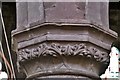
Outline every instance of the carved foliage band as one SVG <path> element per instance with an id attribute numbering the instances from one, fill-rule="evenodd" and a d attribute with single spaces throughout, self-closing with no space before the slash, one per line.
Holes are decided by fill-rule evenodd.
<path id="1" fill-rule="evenodd" d="M 109 62 L 109 57 L 107 53 L 106 52 L 102 52 L 99 50 L 95 48 L 88 48 L 84 45 L 86 44 L 81 44 L 77 45 L 79 44 L 73 45 L 75 46 L 69 45 L 70 44 L 63 46 L 65 45 L 55 44 L 55 43 L 48 45 L 44 43 L 42 45 L 41 43 L 38 47 L 30 49 L 23 49 L 18 51 L 18 61 L 20 62 L 24 62 L 24 61 L 33 59 L 37 57 L 50 55 L 54 57 L 61 56 L 84 56 L 89 58 L 93 58 L 97 60 L 96 61 L 107 63 Z"/>

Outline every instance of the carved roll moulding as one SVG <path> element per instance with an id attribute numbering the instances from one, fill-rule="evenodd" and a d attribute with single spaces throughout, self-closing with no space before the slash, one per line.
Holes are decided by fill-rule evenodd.
<path id="1" fill-rule="evenodd" d="M 116 33 L 109 29 L 108 20 L 108 3 L 106 2 L 99 3 L 94 3 L 82 2 L 65 3 L 61 2 L 62 3 L 57 3 L 53 2 L 49 3 L 37 2 L 39 3 L 33 2 L 31 3 L 27 2 L 23 2 L 21 3 L 17 3 L 17 15 L 18 19 L 17 28 L 12 34 L 13 34 L 14 41 L 17 43 L 16 46 L 16 50 L 18 57 L 18 67 L 19 71 L 25 73 L 27 77 L 26 78 L 26 79 L 30 79 L 35 78 L 33 79 L 55 78 L 86 78 L 87 80 L 94 79 L 100 79 L 99 75 L 103 74 L 107 67 L 109 63 L 109 53 L 110 47 L 112 42 L 116 39 L 117 35 Z M 96 14 L 91 14 L 96 11 Z M 23 10 L 22 14 L 19 13 Z"/>

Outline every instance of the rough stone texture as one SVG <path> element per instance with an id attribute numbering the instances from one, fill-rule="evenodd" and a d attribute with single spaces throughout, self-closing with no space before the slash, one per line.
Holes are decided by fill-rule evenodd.
<path id="1" fill-rule="evenodd" d="M 17 17 L 17 26 L 21 26 L 16 28 L 20 29 L 24 29 L 24 27 L 27 27 L 28 23 L 28 10 L 27 6 L 28 8 L 28 3 L 26 2 L 22 2 L 18 4 L 17 2 L 17 7 L 19 7 L 19 9 L 17 9 L 17 15 L 20 15 L 18 16 Z"/>
<path id="2" fill-rule="evenodd" d="M 109 26 L 109 22 L 108 19 L 109 21 L 108 14 L 109 14 L 108 11 L 108 5 L 107 4 L 109 3 L 105 2 L 89 2 L 87 6 L 87 12 L 86 10 L 87 14 L 87 18 L 90 22 L 91 20 L 91 23 L 99 25 L 103 25 L 100 27 L 106 30 L 108 30 Z"/>
<path id="3" fill-rule="evenodd" d="M 37 2 L 25 2 L 17 3 L 17 12 L 18 14 L 17 19 L 18 23 L 17 32 L 21 31 L 28 28 L 29 27 L 41 24 L 45 22 L 54 23 L 77 23 L 92 24 L 96 25 L 101 28 L 105 30 L 109 30 L 108 12 L 108 7 L 107 2 L 46 2 L 44 3 L 39 1 Z M 22 15 L 24 16 L 21 16 Z"/>
<path id="4" fill-rule="evenodd" d="M 40 44 L 39 46 L 35 48 L 26 49 L 22 49 L 17 53 L 19 54 L 18 57 L 19 57 L 18 60 L 20 63 L 21 64 L 25 66 L 25 69 L 27 73 L 28 77 L 30 77 L 34 75 L 36 76 L 41 74 L 41 76 L 48 75 L 59 74 L 57 75 L 64 73 L 62 74 L 69 75 L 75 75 L 73 74 L 84 75 L 90 77 L 99 78 L 97 74 L 102 75 L 100 74 L 104 72 L 104 69 L 105 67 L 101 66 L 100 63 L 104 63 L 106 66 L 109 62 L 109 57 L 106 52 L 103 52 L 91 46 L 89 47 L 85 46 L 85 44 L 82 44 L 70 45 L 70 43 L 68 44 L 62 45 L 54 43 L 48 45 L 44 43 L 45 44 Z M 101 68 L 102 67 L 103 71 L 98 71 L 97 69 Z M 84 62 L 83 64 L 84 59 L 88 59 Z M 30 65 L 34 65 L 33 66 L 29 67 Z M 93 61 L 96 60 L 97 62 Z M 33 62 L 34 60 L 35 62 L 35 63 Z M 35 74 L 38 73 L 37 75 Z"/>
<path id="5" fill-rule="evenodd" d="M 78 56 L 76 55 L 83 56 L 87 56 L 85 57 L 96 59 L 98 61 L 103 62 L 107 62 L 105 63 L 109 62 L 109 58 L 107 54 L 108 53 L 102 52 L 100 51 L 95 48 L 85 48 L 87 47 L 83 44 L 77 44 L 72 46 L 69 44 L 65 46 L 62 46 L 58 44 L 52 43 L 52 45 L 51 43 L 49 47 L 47 44 L 42 44 L 35 48 L 29 49 L 23 49 L 18 52 L 19 56 L 19 57 L 18 61 L 21 62 L 22 62 L 33 59 L 37 57 L 39 58 L 41 56 L 45 56 L 50 55 L 54 57 L 58 57 L 57 56 L 61 57 L 61 59 L 62 59 L 61 55 L 66 56 Z"/>
<path id="6" fill-rule="evenodd" d="M 18 23 L 17 28 L 13 33 L 14 40 L 17 42 L 17 49 L 16 49 L 18 56 L 18 63 L 19 71 L 23 72 L 25 73 L 27 77 L 26 79 L 30 79 L 32 78 L 36 79 L 59 78 L 63 77 L 66 78 L 80 78 L 84 77 L 88 80 L 93 79 L 100 79 L 99 76 L 104 72 L 107 67 L 109 63 L 109 52 L 111 44 L 116 38 L 117 37 L 116 33 L 109 29 L 108 12 L 108 3 L 85 3 L 87 2 L 82 3 L 78 2 L 79 3 L 73 2 L 75 3 L 65 3 L 61 2 L 61 3 L 56 2 L 48 3 L 49 2 L 45 3 L 40 2 L 36 3 L 31 3 L 27 2 L 29 3 L 17 3 L 17 10 L 23 12 L 21 15 L 18 11 L 18 17 L 17 19 Z M 26 7 L 25 10 L 22 8 Z"/>

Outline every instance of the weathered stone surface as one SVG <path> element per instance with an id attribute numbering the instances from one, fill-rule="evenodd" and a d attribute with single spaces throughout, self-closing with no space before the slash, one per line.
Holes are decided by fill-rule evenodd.
<path id="1" fill-rule="evenodd" d="M 35 44 L 43 42 L 48 40 L 49 41 L 53 41 L 51 40 L 58 41 L 87 41 L 97 45 L 106 49 L 109 50 L 111 45 L 109 45 L 113 43 L 111 42 L 114 41 L 116 35 L 111 33 L 108 30 L 108 32 L 104 30 L 102 30 L 93 25 L 77 24 L 48 24 L 50 23 L 42 25 L 41 26 L 37 26 L 36 29 L 28 31 L 25 31 L 26 34 L 19 34 L 19 36 L 15 35 L 16 36 L 15 38 L 19 44 L 18 45 L 19 50 L 21 48 L 22 48 Z M 106 37 L 107 35 L 107 39 Z"/>
<path id="2" fill-rule="evenodd" d="M 33 77 L 41 75 L 41 77 L 44 76 L 50 76 L 55 74 L 58 75 L 62 74 L 67 75 L 82 75 L 93 78 L 99 78 L 99 75 L 104 72 L 105 67 L 102 66 L 107 66 L 107 65 L 109 62 L 109 58 L 108 53 L 104 52 L 101 51 L 91 46 L 92 47 L 87 47 L 84 43 L 72 45 L 68 44 L 64 45 L 62 43 L 62 45 L 54 43 L 50 44 L 41 44 L 37 47 L 34 48 L 24 49 L 19 50 L 18 55 L 18 60 L 22 68 L 24 65 L 25 69 L 26 75 L 28 75 L 28 78 L 33 78 Z M 100 71 L 97 69 L 102 68 L 103 70 L 104 71 Z M 85 61 L 84 63 L 84 59 L 86 59 Z M 33 66 L 30 66 L 31 65 Z"/>
<path id="3" fill-rule="evenodd" d="M 46 16 L 45 14 L 46 22 L 56 22 L 65 23 L 66 22 L 77 23 L 77 20 L 79 23 L 80 19 L 85 19 L 85 3 L 76 3 L 72 2 L 74 3 L 69 2 L 65 3 L 66 2 L 56 2 L 58 3 L 54 3 L 50 5 L 48 6 L 50 7 L 47 7 L 49 3 L 45 3 L 45 10 Z"/>
<path id="4" fill-rule="evenodd" d="M 42 75 L 44 74 L 50 76 L 54 74 L 48 73 L 50 72 L 48 70 L 52 71 L 55 75 L 59 73 L 59 71 L 56 67 L 55 69 L 54 67 L 64 63 L 61 57 L 59 56 L 56 57 L 56 55 L 59 55 L 64 56 L 65 62 L 67 59 L 67 64 L 65 65 L 69 64 L 70 69 L 79 69 L 80 71 L 83 70 L 84 73 L 75 73 L 75 71 L 70 71 L 71 75 L 75 74 L 79 74 L 79 75 L 83 74 L 89 77 L 98 78 L 98 76 L 102 74 L 106 68 L 109 62 L 109 58 L 108 53 L 110 48 L 110 44 L 115 40 L 115 35 L 110 34 L 106 32 L 106 34 L 103 30 L 97 29 L 93 26 L 92 28 L 90 25 L 79 25 L 79 26 L 74 24 L 70 25 L 71 24 L 63 24 L 59 25 L 55 24 L 56 25 L 51 24 L 47 24 L 36 28 L 31 31 L 24 32 L 24 34 L 15 35 L 15 39 L 18 41 L 18 50 L 19 48 L 18 55 L 18 61 L 20 64 L 21 69 L 24 66 L 26 66 L 27 67 L 24 72 L 29 76 L 28 78 L 34 77 L 38 75 L 34 74 L 35 73 Z M 86 74 L 84 74 L 89 72 L 89 70 L 85 72 L 84 71 L 85 70 L 87 69 L 86 64 L 90 64 L 89 61 L 95 61 L 93 62 L 94 66 L 97 65 L 95 69 L 93 70 L 93 74 L 91 75 Z M 32 69 L 37 65 L 41 67 L 43 68 L 41 69 L 37 71 L 35 70 L 37 69 Z M 43 70 L 47 71 L 46 73 L 39 73 L 39 71 L 42 72 Z M 65 70 L 64 69 L 62 73 L 67 75 L 68 71 L 64 73 Z M 88 61 L 86 60 L 86 63 L 82 63 L 84 60 L 85 59 L 88 59 Z M 51 70 L 52 67 L 55 71 L 58 70 L 57 73 Z M 55 65 L 52 63 L 55 61 L 57 61 Z M 27 66 L 31 66 L 29 65 L 35 65 L 33 66 L 28 68 Z M 49 67 L 46 65 L 53 66 L 49 68 L 46 67 Z M 102 69 L 102 72 L 98 70 Z M 74 63 L 74 62 L 78 62 L 79 63 Z M 45 45 L 43 44 L 41 43 L 45 43 Z M 55 43 L 55 45 L 53 44 L 51 43 Z M 51 58 L 48 60 L 46 59 Z M 45 63 L 43 66 L 44 61 Z M 91 76 L 94 75 L 97 75 L 95 76 Z M 107 38 L 104 37 L 108 36 L 107 37 Z M 49 61 L 52 60 L 52 62 Z M 71 59 L 70 61 L 68 60 Z M 32 62 L 34 61 L 35 63 Z M 78 51 L 78 55 L 77 53 Z"/>
<path id="5" fill-rule="evenodd" d="M 20 30 L 26 29 L 24 28 L 28 26 L 28 3 L 26 2 L 20 2 L 22 3 L 17 3 L 17 8 L 20 8 L 18 9 L 17 10 L 17 15 L 20 15 L 18 16 L 17 17 L 17 29 Z"/>
<path id="6" fill-rule="evenodd" d="M 35 25 L 37 24 L 35 23 L 39 23 L 39 24 L 43 22 L 44 20 L 44 9 L 43 4 L 44 6 L 43 2 L 28 2 L 28 23 L 30 26 Z"/>
<path id="7" fill-rule="evenodd" d="M 87 6 L 86 15 L 87 20 L 92 21 L 90 22 L 97 25 L 101 25 L 101 28 L 106 29 L 104 30 L 108 30 L 109 26 L 109 19 L 108 14 L 109 16 L 108 9 L 108 3 L 106 2 L 88 2 L 88 6 L 87 4 L 86 8 Z"/>
<path id="8" fill-rule="evenodd" d="M 37 2 L 39 3 L 27 3 L 28 7 L 26 8 L 27 12 L 27 19 L 28 23 L 27 24 L 28 26 L 23 25 L 23 22 L 21 25 L 22 19 L 21 17 L 20 20 L 21 20 L 18 24 L 18 28 L 25 27 L 22 29 L 17 29 L 13 32 L 13 36 L 17 43 L 18 62 L 20 70 L 21 71 L 25 73 L 27 77 L 26 79 L 32 79 L 30 78 L 39 79 L 45 78 L 47 79 L 48 77 L 53 78 L 57 78 L 66 76 L 72 78 L 73 76 L 78 77 L 83 77 L 88 79 L 86 80 L 93 79 L 100 79 L 99 76 L 104 72 L 107 67 L 109 63 L 109 53 L 110 47 L 112 43 L 116 38 L 117 34 L 109 29 L 108 12 L 108 3 L 100 3 L 82 2 L 84 3 L 78 2 L 69 3 L 60 2 L 62 3 L 54 2 L 41 3 Z M 22 10 L 19 6 L 17 11 Z M 20 17 L 19 13 L 18 16 Z M 18 20 L 19 22 L 19 17 Z"/>
<path id="9" fill-rule="evenodd" d="M 25 29 L 27 30 L 29 28 L 25 28 L 28 27 L 29 27 L 45 23 L 80 23 L 89 24 L 93 24 L 107 31 L 109 31 L 109 22 L 108 3 L 106 2 L 43 2 L 40 0 L 37 1 L 39 2 L 31 2 L 23 3 L 21 2 L 17 3 L 17 10 L 18 16 L 17 14 L 18 27 L 19 27 L 23 29 L 17 29 L 17 33 Z M 24 13 L 24 16 L 20 16 L 23 15 Z M 23 28 L 21 27 L 25 27 L 24 28 Z M 23 8 L 24 7 L 26 8 Z"/>
<path id="10" fill-rule="evenodd" d="M 52 43 L 52 44 L 48 46 L 47 44 L 40 44 L 38 47 L 30 49 L 23 49 L 18 52 L 19 57 L 18 61 L 21 62 L 28 61 L 26 60 L 31 60 L 38 57 L 39 58 L 41 56 L 45 56 L 49 55 L 55 57 L 59 56 L 59 57 L 63 55 L 64 56 L 78 56 L 76 55 L 83 56 L 87 56 L 85 57 L 96 59 L 97 61 L 104 62 L 108 63 L 109 61 L 109 56 L 107 54 L 109 53 L 102 52 L 95 48 L 92 48 L 92 47 L 88 49 L 86 47 L 84 44 L 77 44 L 72 46 L 69 44 L 65 46 L 62 46 L 58 44 Z"/>

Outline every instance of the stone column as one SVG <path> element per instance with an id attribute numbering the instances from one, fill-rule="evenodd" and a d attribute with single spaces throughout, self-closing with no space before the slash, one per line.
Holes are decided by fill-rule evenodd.
<path id="1" fill-rule="evenodd" d="M 12 33 L 14 39 L 17 43 L 16 50 L 18 57 L 18 64 L 19 71 L 20 71 L 26 74 L 26 79 L 38 79 L 63 78 L 68 79 L 70 78 L 74 80 L 74 78 L 84 78 L 88 80 L 95 79 L 99 80 L 100 78 L 99 76 L 104 73 L 109 63 L 109 53 L 110 47 L 112 42 L 116 39 L 117 35 L 116 33 L 109 29 L 108 5 L 108 3 L 106 2 L 73 2 L 42 2 L 38 1 L 40 2 L 21 2 L 17 3 L 17 29 Z"/>

